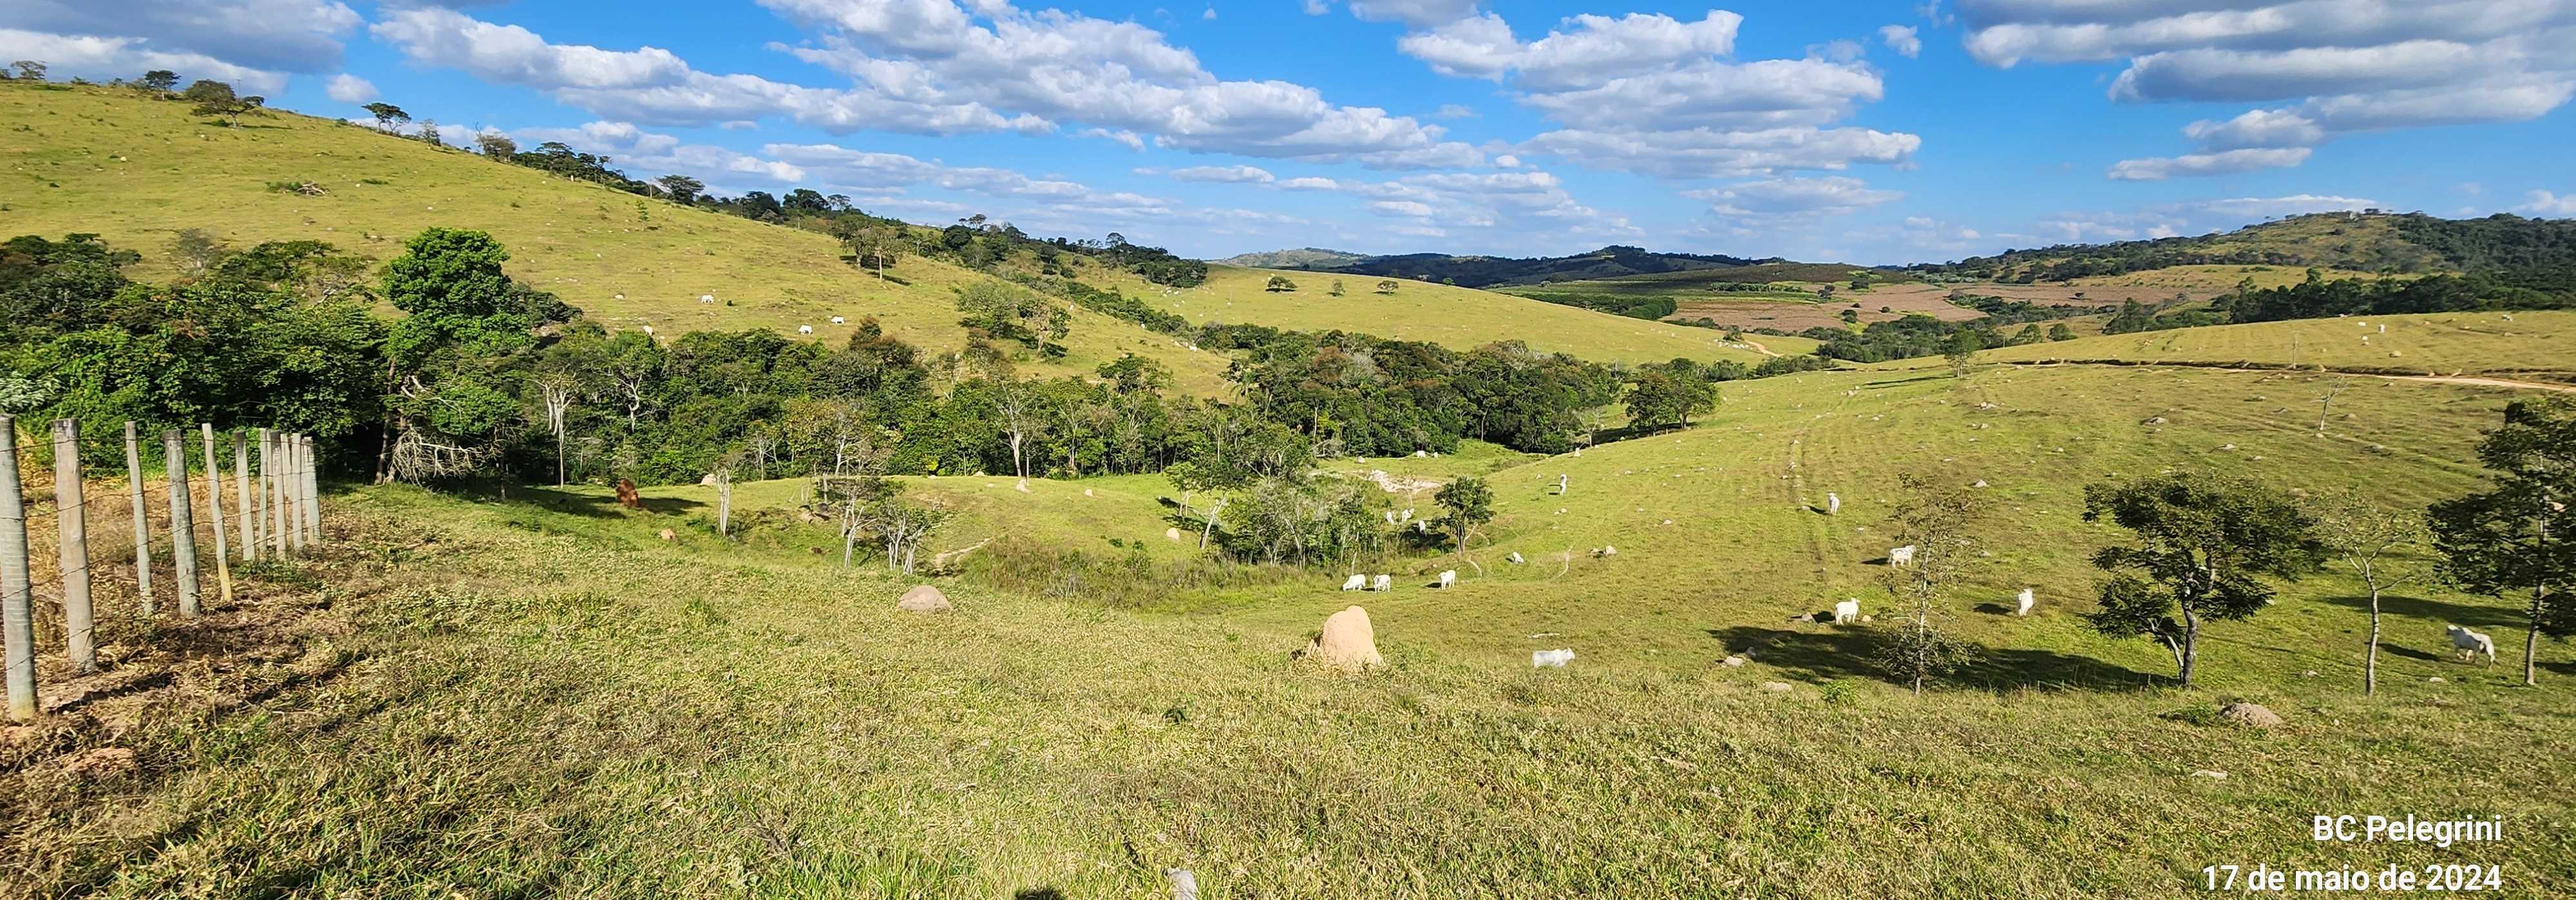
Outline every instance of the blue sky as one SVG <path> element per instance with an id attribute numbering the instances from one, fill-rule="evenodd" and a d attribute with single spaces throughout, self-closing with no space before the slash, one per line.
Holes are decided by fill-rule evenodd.
<path id="1" fill-rule="evenodd" d="M 231 80 L 300 112 L 354 117 L 368 100 L 390 100 L 457 140 L 486 129 L 606 154 L 637 177 L 687 173 L 726 193 L 805 186 L 851 196 L 866 210 L 937 224 L 979 212 L 1041 234 L 1122 234 L 1196 257 L 1309 245 L 1376 253 L 1559 254 L 1620 242 L 1665 250 L 1875 263 L 1939 260 L 2013 247 L 2209 232 L 2280 214 L 2371 206 L 2459 215 L 2576 216 L 2569 104 L 2576 81 L 2576 0 L 1974 0 L 1697 5 L 1368 0 L 1013 5 L 1003 0 L 685 0 L 345 3 L 332 0 L 15 0 L 0 7 L 0 59 L 45 59 L 56 77 L 127 78 L 153 67 Z"/>

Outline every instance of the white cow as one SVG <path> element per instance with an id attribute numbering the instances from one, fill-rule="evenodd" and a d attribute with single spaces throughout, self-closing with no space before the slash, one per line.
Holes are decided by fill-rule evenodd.
<path id="1" fill-rule="evenodd" d="M 1913 545 L 1891 548 L 1888 554 L 1888 562 L 1890 566 L 1901 567 L 1912 565 L 1916 549 Z"/>
<path id="2" fill-rule="evenodd" d="M 1826 510 L 1827 515 L 1834 515 L 1838 514 L 1841 502 L 1837 493 L 1829 492 Z"/>
<path id="3" fill-rule="evenodd" d="M 1367 585 L 1367 575 L 1354 574 L 1348 577 L 1340 590 L 1349 591 L 1363 590 Z"/>
<path id="4" fill-rule="evenodd" d="M 1836 603 L 1833 609 L 1835 624 L 1856 623 L 1860 614 L 1858 601 L 1854 599 L 1847 600 Z"/>
<path id="5" fill-rule="evenodd" d="M 1400 521 L 1412 521 L 1415 515 L 1415 510 L 1412 508 L 1407 508 L 1401 511 L 1401 517 Z"/>
<path id="6" fill-rule="evenodd" d="M 808 335 L 813 334 L 813 328 L 809 325 L 800 325 L 798 330 L 799 334 Z"/>
<path id="7" fill-rule="evenodd" d="M 1447 589 L 1453 586 L 1457 578 L 1457 574 L 1455 570 L 1444 570 L 1438 574 L 1438 579 L 1439 587 L 1443 589 Z"/>
<path id="8" fill-rule="evenodd" d="M 831 324 L 839 325 L 840 324 L 845 324 L 846 320 L 843 316 L 834 316 L 830 318 Z"/>
<path id="9" fill-rule="evenodd" d="M 640 327 L 641 331 L 649 337 L 655 333 L 650 325 Z"/>
<path id="10" fill-rule="evenodd" d="M 1374 577 L 1372 591 L 1377 592 L 1387 592 L 1391 590 L 1391 574 L 1379 574 Z"/>
<path id="11" fill-rule="evenodd" d="M 1533 651 L 1531 662 L 1533 667 L 1563 667 L 1575 658 L 1574 650 L 1561 648 L 1553 650 Z"/>
<path id="12" fill-rule="evenodd" d="M 715 300 L 712 295 L 703 295 L 699 298 L 699 302 L 703 304 L 710 304 L 716 301 Z"/>
<path id="13" fill-rule="evenodd" d="M 1418 533 L 1427 534 L 1427 519 L 1413 521 L 1414 530 Z"/>
<path id="14" fill-rule="evenodd" d="M 1525 560 L 1519 552 L 1513 552 L 1507 555 L 1507 560 L 1514 565 L 1524 564 Z"/>
<path id="15" fill-rule="evenodd" d="M 2495 652 L 2491 637 L 2456 625 L 2447 625 L 2447 633 L 2460 657 L 2464 661 L 2473 660 L 2481 651 L 2487 656 L 2489 665 L 2494 664 Z"/>
<path id="16" fill-rule="evenodd" d="M 2018 607 L 2016 612 L 2016 616 L 2026 616 L 2035 604 L 2035 597 L 2033 589 L 2025 588 L 2017 596 Z"/>

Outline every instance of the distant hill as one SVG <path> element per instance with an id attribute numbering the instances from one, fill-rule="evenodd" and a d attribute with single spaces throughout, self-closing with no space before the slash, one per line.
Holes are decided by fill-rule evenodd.
<path id="1" fill-rule="evenodd" d="M 1290 269 L 1325 269 L 1369 259 L 1368 255 L 1322 248 L 1307 247 L 1303 248 L 1241 254 L 1216 261 L 1226 265 L 1245 268 Z"/>
<path id="2" fill-rule="evenodd" d="M 1787 262 L 1779 258 L 1755 259 L 1727 256 L 1656 252 L 1633 246 L 1611 245 L 1588 253 L 1556 257 L 1515 258 L 1488 256 L 1459 256 L 1431 253 L 1365 257 L 1329 264 L 1308 264 L 1299 268 L 1477 287 L 1520 285 L 1728 268 Z"/>
<path id="3" fill-rule="evenodd" d="M 2479 219 L 2449 220 L 2419 213 L 2369 212 L 2302 215 L 2201 236 L 2011 250 L 1996 255 L 1910 267 L 1918 274 L 2023 283 L 2061 281 L 2183 266 L 2246 265 L 2314 267 L 2400 274 L 2447 272 L 2478 274 L 2506 284 L 2539 288 L 2576 281 L 2576 220 L 2528 219 L 2506 213 Z"/>

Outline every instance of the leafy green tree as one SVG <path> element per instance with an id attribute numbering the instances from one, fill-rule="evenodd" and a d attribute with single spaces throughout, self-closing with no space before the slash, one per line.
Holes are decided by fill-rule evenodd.
<path id="1" fill-rule="evenodd" d="M 180 78 L 175 72 L 168 70 L 153 70 L 146 73 L 136 83 L 144 89 L 155 93 L 166 94 L 176 89 Z"/>
<path id="2" fill-rule="evenodd" d="M 2072 340 L 2077 336 L 2070 327 L 2063 323 L 2055 323 L 2048 330 L 2048 340 L 2053 342 L 2058 341 Z"/>
<path id="3" fill-rule="evenodd" d="M 395 323 L 387 340 L 388 369 L 394 380 L 394 419 L 389 428 L 387 476 L 419 481 L 456 475 L 484 467 L 503 450 L 522 405 L 516 395 L 520 375 L 511 369 L 535 347 L 537 325 L 567 319 L 574 312 L 549 295 L 517 286 L 501 269 L 508 253 L 485 232 L 432 227 L 406 242 L 406 252 L 387 264 L 383 278 L 384 298 L 407 315 Z"/>
<path id="4" fill-rule="evenodd" d="M 2151 636 L 2165 643 L 2175 658 L 2182 687 L 2191 687 L 2197 667 L 2197 643 L 2206 622 L 2247 619 L 2271 604 L 2275 591 L 2257 576 L 2294 580 L 2317 568 L 2323 549 L 2312 520 L 2289 496 L 2238 477 L 2176 472 L 2085 486 L 2086 521 L 2109 520 L 2133 533 L 2133 543 L 2106 547 L 2094 554 L 2094 566 L 2113 576 L 2100 587 L 2100 609 L 2085 615 L 2094 629 L 2111 637 Z"/>
<path id="5" fill-rule="evenodd" d="M 478 151 L 487 158 L 502 161 L 513 161 L 519 152 L 518 147 L 514 140 L 497 131 L 484 131 L 476 134 L 475 141 Z"/>
<path id="6" fill-rule="evenodd" d="M 1393 279 L 1381 279 L 1375 286 L 1375 292 L 1381 294 L 1394 294 L 1401 283 Z"/>
<path id="7" fill-rule="evenodd" d="M 1061 341 L 1069 332 L 1070 314 L 1065 308 L 1038 294 L 1005 282 L 987 279 L 957 291 L 957 307 L 965 315 L 960 324 L 996 337 L 1016 341 L 1032 348 L 1040 348 L 1049 341 Z"/>
<path id="8" fill-rule="evenodd" d="M 1624 399 L 1632 422 L 1646 428 L 1687 427 L 1692 414 L 1711 412 L 1716 408 L 1719 398 L 1717 387 L 1691 372 L 1677 372 L 1667 367 L 1653 366 L 1638 370 Z"/>
<path id="9" fill-rule="evenodd" d="M 1847 324 L 1858 324 L 1860 316 L 1859 311 L 1854 309 L 1844 309 L 1839 314 L 1839 319 Z"/>
<path id="10" fill-rule="evenodd" d="M 2511 592 L 2527 592 L 2524 684 L 2536 685 L 2538 639 L 2543 633 L 2562 640 L 2576 633 L 2576 602 L 2570 602 L 2565 589 L 2576 573 L 2576 518 L 2568 511 L 2576 496 L 2576 404 L 2554 397 L 2547 400 L 2517 400 L 2507 405 L 2502 425 L 2489 432 L 2478 448 L 2479 458 L 2489 470 L 2493 489 L 2433 504 L 2427 518 L 2439 558 L 2438 576 L 2463 590 L 2502 598 Z"/>
<path id="11" fill-rule="evenodd" d="M 1495 518 L 1492 489 L 1484 480 L 1470 476 L 1462 476 L 1442 487 L 1433 498 L 1447 511 L 1434 523 L 1454 535 L 1456 552 L 1463 554 L 1467 542 L 1475 527 Z"/>
<path id="12" fill-rule="evenodd" d="M 1292 292 L 1296 290 L 1296 285 L 1292 280 L 1282 275 L 1272 275 L 1265 284 L 1264 290 L 1270 292 Z"/>
<path id="13" fill-rule="evenodd" d="M 1984 342 L 1978 332 L 1971 330 L 1962 330 L 1953 334 L 1945 344 L 1943 354 L 1953 373 L 1954 378 L 1964 379 L 1972 366 L 1976 353 L 1984 348 Z"/>
<path id="14" fill-rule="evenodd" d="M 1330 284 L 1328 291 L 1328 295 L 1336 297 L 1345 296 L 1345 290 L 1343 281 L 1339 279 L 1334 279 Z"/>
<path id="15" fill-rule="evenodd" d="M 45 62 L 33 60 L 18 60 L 11 63 L 11 67 L 17 71 L 16 80 L 41 82 L 46 80 L 48 67 Z"/>
<path id="16" fill-rule="evenodd" d="M 410 122 L 411 116 L 399 106 L 386 102 L 379 101 L 366 104 L 362 107 L 374 118 L 380 131 L 392 132 L 399 125 Z"/>

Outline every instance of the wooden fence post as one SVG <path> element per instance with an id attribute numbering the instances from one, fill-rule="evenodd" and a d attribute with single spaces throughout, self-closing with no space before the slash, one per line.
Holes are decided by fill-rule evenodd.
<path id="1" fill-rule="evenodd" d="M 280 463 L 275 433 L 263 427 L 259 432 L 259 461 L 264 513 L 263 527 L 267 528 L 273 556 L 282 560 L 287 556 L 287 541 L 282 496 L 279 490 L 278 467 Z"/>
<path id="2" fill-rule="evenodd" d="M 80 456 L 78 420 L 65 418 L 52 423 L 57 505 L 58 554 L 66 628 L 67 652 L 76 673 L 85 674 L 95 671 L 94 618 L 91 600 L 91 575 L 86 544 L 85 507 Z"/>
<path id="3" fill-rule="evenodd" d="M 234 456 L 235 495 L 241 524 L 241 559 L 246 562 L 258 560 L 261 531 L 259 527 L 259 509 L 249 471 L 246 432 L 236 429 L 231 437 Z"/>
<path id="4" fill-rule="evenodd" d="M 190 494 L 184 431 L 170 428 L 164 435 L 165 454 L 174 566 L 176 571 L 180 614 L 192 619 L 200 613 L 200 596 L 193 522 L 194 512 Z"/>
<path id="5" fill-rule="evenodd" d="M 302 471 L 302 488 L 306 503 L 306 526 L 309 531 L 309 540 L 318 550 L 323 537 L 319 504 L 318 461 L 317 444 L 312 435 L 298 435 L 300 450 L 299 455 Z"/>
<path id="6" fill-rule="evenodd" d="M 152 591 L 148 517 L 144 480 L 139 459 L 139 445 L 136 422 L 129 420 L 125 424 L 125 453 L 131 487 L 132 527 L 135 544 L 135 565 L 138 594 L 143 611 L 148 616 L 157 613 L 157 601 Z"/>
<path id="7" fill-rule="evenodd" d="M 35 677 L 33 622 L 25 505 L 21 491 L 14 418 L 0 414 L 0 644 L 5 644 L 5 680 L 10 719 L 21 722 L 34 718 L 38 711 Z"/>
<path id="8" fill-rule="evenodd" d="M 228 548 L 222 497 L 222 469 L 217 452 L 214 432 L 210 423 L 201 423 L 200 427 L 207 480 L 207 498 L 215 545 L 213 555 L 218 577 L 219 597 L 229 605 L 233 597 L 232 584 L 229 573 Z"/>
<path id="9" fill-rule="evenodd" d="M 729 521 L 731 482 L 731 471 L 729 467 L 720 470 L 717 474 L 717 491 L 719 510 L 719 537 L 729 537 Z"/>

